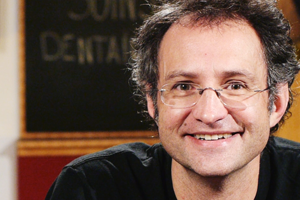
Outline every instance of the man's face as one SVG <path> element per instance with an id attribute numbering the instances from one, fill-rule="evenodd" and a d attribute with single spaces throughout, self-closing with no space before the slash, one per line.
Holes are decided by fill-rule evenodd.
<path id="1" fill-rule="evenodd" d="M 225 175 L 240 169 L 259 156 L 268 141 L 270 125 L 274 125 L 278 122 L 270 118 L 271 114 L 268 109 L 268 92 L 258 93 L 246 101 L 253 101 L 252 105 L 243 110 L 238 110 L 225 107 L 219 99 L 214 91 L 206 89 L 195 106 L 188 108 L 173 108 L 162 103 L 159 92 L 157 101 L 159 134 L 163 146 L 176 162 L 201 175 L 206 176 Z M 259 38 L 253 28 L 246 23 L 229 21 L 215 27 L 185 26 L 179 23 L 172 25 L 163 38 L 159 52 L 159 71 L 158 90 L 167 83 L 184 82 L 196 83 L 203 88 L 210 87 L 218 89 L 223 85 L 230 82 L 242 83 L 253 89 L 265 89 L 267 85 L 267 70 Z M 195 136 L 204 135 L 221 135 L 223 134 L 232 134 L 230 138 L 215 140 L 199 140 Z M 149 113 L 153 116 L 154 112 L 150 105 Z"/>

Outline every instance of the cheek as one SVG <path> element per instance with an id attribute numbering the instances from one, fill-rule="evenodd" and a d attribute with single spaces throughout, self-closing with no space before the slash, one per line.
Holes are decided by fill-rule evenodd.
<path id="1" fill-rule="evenodd" d="M 251 107 L 248 107 L 246 110 L 238 112 L 232 113 L 231 114 L 238 125 L 243 126 L 246 132 L 250 132 L 252 134 L 257 134 L 257 136 L 265 137 L 267 135 L 268 137 L 270 126 L 269 127 L 270 119 L 270 115 L 268 110 L 267 107 L 264 107 L 255 106 Z"/>
<path id="2" fill-rule="evenodd" d="M 159 130 L 171 130 L 178 129 L 183 125 L 184 125 L 186 119 L 190 113 L 191 112 L 190 109 L 175 109 L 165 106 L 161 106 L 163 107 L 159 108 L 158 117 L 158 124 Z"/>
<path id="3" fill-rule="evenodd" d="M 244 110 L 230 113 L 236 119 L 243 122 L 245 124 L 269 124 L 270 118 L 270 113 L 268 109 L 269 105 L 268 100 L 268 95 L 266 94 L 259 94 L 255 96 L 254 95 L 253 99 L 249 99 L 249 100 L 257 102 L 255 105 L 248 107 Z"/>

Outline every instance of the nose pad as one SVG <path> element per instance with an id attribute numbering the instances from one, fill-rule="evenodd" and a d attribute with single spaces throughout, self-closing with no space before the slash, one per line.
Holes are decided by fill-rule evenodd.
<path id="1" fill-rule="evenodd" d="M 220 98 L 220 95 L 218 91 L 219 90 L 209 87 L 207 88 L 201 89 L 201 91 L 199 91 L 200 97 L 200 98 L 195 106 L 193 110 L 193 114 L 196 119 L 202 122 L 207 124 L 211 124 L 224 118 L 225 118 L 228 113 L 228 112 Z M 205 91 L 207 90 L 213 90 L 211 91 Z"/>
<path id="2" fill-rule="evenodd" d="M 217 103 L 215 104 L 221 103 L 224 107 L 224 102 L 221 100 L 219 90 L 217 89 L 215 89 L 211 87 L 207 87 L 207 88 L 202 89 L 199 91 L 200 97 L 200 100 L 197 102 L 200 103 L 198 102 L 202 100 L 201 99 L 205 99 L 207 101 L 206 103 L 207 105 L 213 103 L 211 104 Z M 215 95 L 213 95 L 213 94 L 212 92 L 210 96 L 210 92 L 206 91 L 208 92 L 204 93 L 206 90 L 213 90 L 211 91 L 215 93 Z M 206 97 L 208 98 L 205 98 Z"/>
<path id="3" fill-rule="evenodd" d="M 221 101 L 220 96 L 219 90 L 220 92 L 220 90 L 212 88 L 213 87 L 206 87 L 208 88 L 201 89 L 199 92 L 200 96 L 201 95 L 203 94 L 205 90 L 213 90 L 216 94 L 217 96 Z"/>

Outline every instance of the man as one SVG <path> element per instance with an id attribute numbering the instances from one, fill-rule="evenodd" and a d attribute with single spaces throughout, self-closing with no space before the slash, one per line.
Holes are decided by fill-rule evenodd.
<path id="1" fill-rule="evenodd" d="M 263 199 L 300 199 L 300 144 L 271 136 L 284 120 L 292 101 L 292 93 L 290 87 L 300 68 L 289 35 L 289 26 L 274 2 L 269 0 L 177 0 L 162 4 L 151 17 L 146 20 L 133 42 L 135 49 L 133 53 L 132 78 L 145 102 L 149 114 L 154 120 L 157 126 L 161 143 L 151 147 L 140 143 L 123 145 L 80 158 L 66 166 L 51 188 L 46 199 L 81 199 L 196 199 L 228 199 L 232 200 Z"/>

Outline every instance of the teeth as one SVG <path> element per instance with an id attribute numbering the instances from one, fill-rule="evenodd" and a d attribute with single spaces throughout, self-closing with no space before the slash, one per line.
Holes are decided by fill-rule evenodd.
<path id="1" fill-rule="evenodd" d="M 199 135 L 195 135 L 193 136 L 197 139 L 211 141 L 211 140 L 226 139 L 232 136 L 234 134 L 227 133 L 229 134 L 210 135 L 201 135 L 203 134 Z"/>
<path id="2" fill-rule="evenodd" d="M 211 138 L 211 140 L 218 140 L 218 135 L 212 135 Z"/>
<path id="3" fill-rule="evenodd" d="M 212 139 L 211 135 L 205 135 L 205 140 L 212 140 Z"/>

